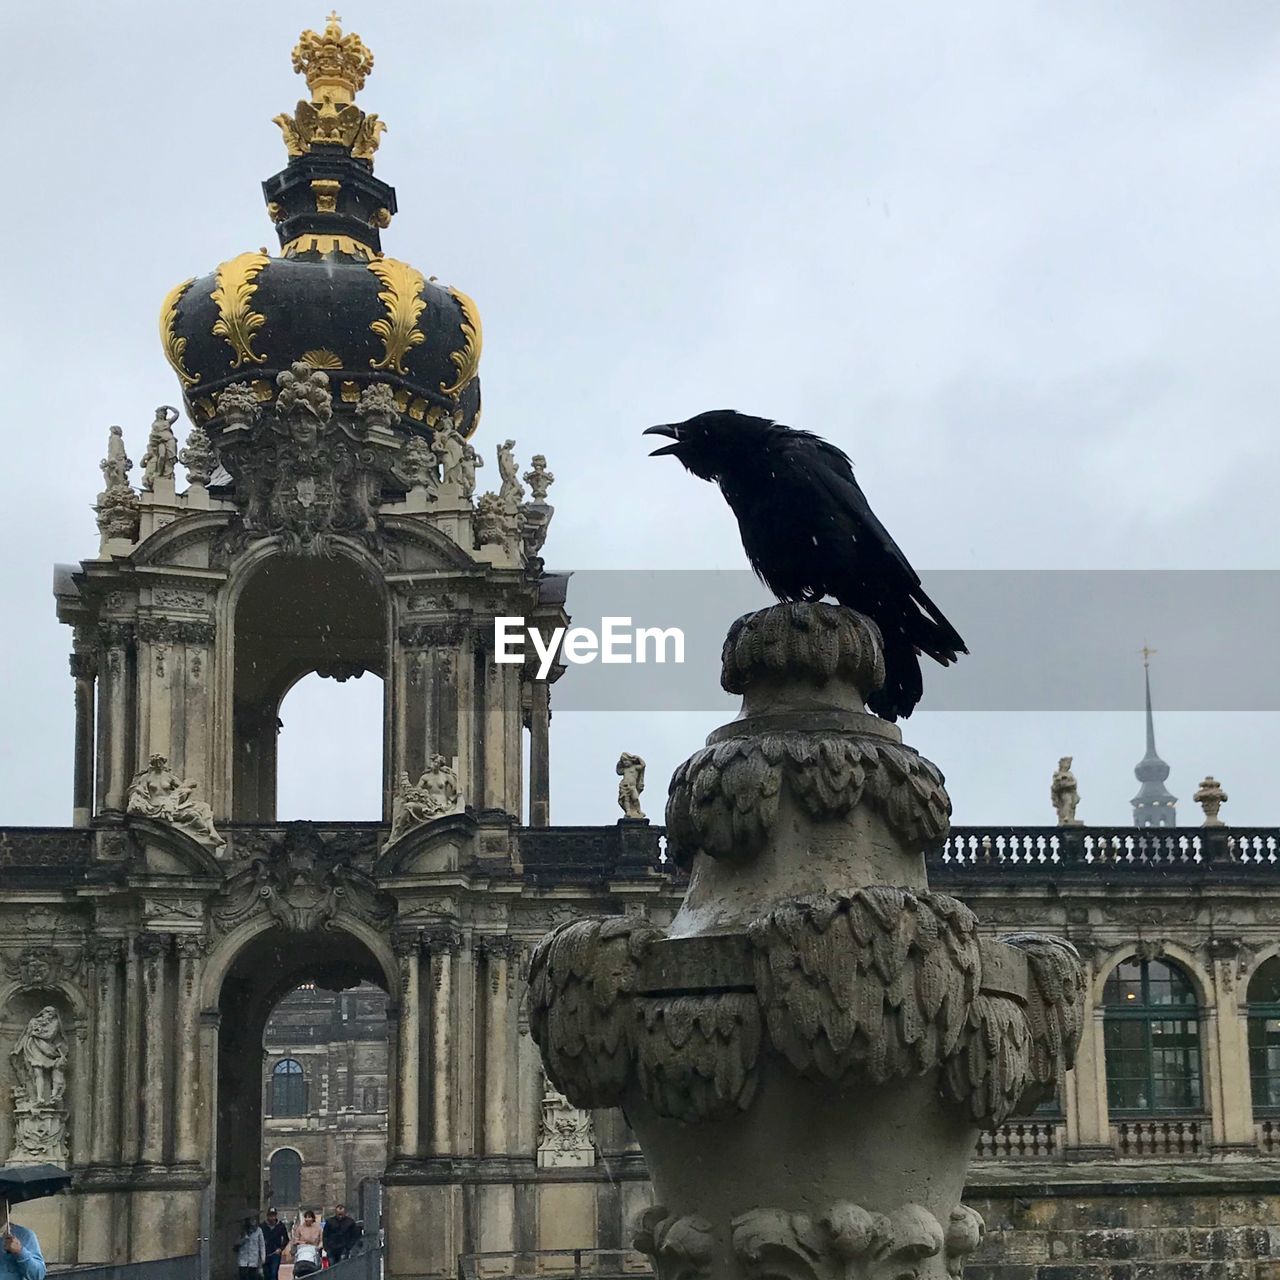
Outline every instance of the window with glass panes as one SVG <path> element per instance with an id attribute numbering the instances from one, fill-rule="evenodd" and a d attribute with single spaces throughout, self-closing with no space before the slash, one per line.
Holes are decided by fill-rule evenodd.
<path id="1" fill-rule="evenodd" d="M 1263 962 L 1251 979 L 1247 989 L 1249 1053 L 1253 1111 L 1261 1115 L 1280 1115 L 1280 955 Z"/>
<path id="2" fill-rule="evenodd" d="M 1143 961 L 1133 958 L 1120 963 L 1106 981 L 1103 997 L 1105 1009 L 1104 1034 L 1109 1111 L 1117 1115 L 1199 1112 L 1202 1108 L 1201 1057 L 1197 999 L 1189 979 L 1177 966 L 1162 960 Z"/>
<path id="3" fill-rule="evenodd" d="M 276 1064 L 271 1074 L 270 1108 L 272 1117 L 299 1117 L 306 1114 L 306 1082 L 302 1067 L 295 1059 L 286 1058 Z"/>

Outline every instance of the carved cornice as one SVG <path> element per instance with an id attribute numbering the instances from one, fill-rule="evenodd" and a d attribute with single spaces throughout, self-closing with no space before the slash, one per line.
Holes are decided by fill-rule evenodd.
<path id="1" fill-rule="evenodd" d="M 212 621 L 178 620 L 167 618 L 148 617 L 138 619 L 137 632 L 139 640 L 154 644 L 181 644 L 203 646 L 212 645 L 216 636 L 216 625 Z"/>
<path id="2" fill-rule="evenodd" d="M 432 621 L 430 622 L 410 622 L 401 624 L 398 633 L 400 643 L 407 648 L 434 648 L 461 644 L 467 632 L 466 625 L 456 621 Z"/>
<path id="3" fill-rule="evenodd" d="M 131 622 L 109 620 L 98 623 L 98 637 L 101 644 L 109 648 L 125 648 L 135 642 L 135 625 Z"/>

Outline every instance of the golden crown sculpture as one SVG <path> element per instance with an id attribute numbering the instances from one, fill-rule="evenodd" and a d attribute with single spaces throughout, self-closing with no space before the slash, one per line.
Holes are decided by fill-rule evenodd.
<path id="1" fill-rule="evenodd" d="M 313 101 L 299 101 L 294 115 L 283 113 L 273 119 L 283 132 L 286 147 L 291 157 L 307 154 L 315 144 L 345 146 L 355 158 L 371 161 L 386 126 L 372 113 L 365 113 L 353 104 L 354 95 L 362 88 L 375 60 L 372 53 L 355 32 L 343 34 L 340 17 L 334 12 L 329 15 L 323 35 L 309 29 L 302 33 L 292 53 L 293 69 L 305 77 Z"/>
<path id="2" fill-rule="evenodd" d="M 343 33 L 339 14 L 330 12 L 323 35 L 309 29 L 302 32 L 292 54 L 293 69 L 304 76 L 315 100 L 324 99 L 326 89 L 334 102 L 350 102 L 363 85 L 374 64 L 373 54 L 355 33 Z"/>

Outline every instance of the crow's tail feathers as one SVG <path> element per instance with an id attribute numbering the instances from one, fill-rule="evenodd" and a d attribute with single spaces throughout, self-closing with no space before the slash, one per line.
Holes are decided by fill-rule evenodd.
<path id="1" fill-rule="evenodd" d="M 868 709 L 891 722 L 909 716 L 923 695 L 923 679 L 919 655 L 924 654 L 945 666 L 957 660 L 959 655 L 968 651 L 958 633 L 922 589 L 916 586 L 899 619 L 882 628 L 886 678 L 883 688 L 867 698 Z"/>

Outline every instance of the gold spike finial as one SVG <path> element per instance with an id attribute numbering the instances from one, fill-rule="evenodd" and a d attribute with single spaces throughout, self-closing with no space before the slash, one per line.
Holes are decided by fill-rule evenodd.
<path id="1" fill-rule="evenodd" d="M 292 54 L 293 69 L 305 77 L 314 102 L 350 103 L 363 85 L 374 64 L 373 54 L 355 32 L 343 34 L 340 18 L 336 11 L 329 14 L 323 35 L 309 29 L 302 32 Z"/>

